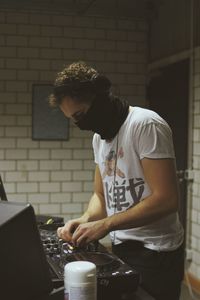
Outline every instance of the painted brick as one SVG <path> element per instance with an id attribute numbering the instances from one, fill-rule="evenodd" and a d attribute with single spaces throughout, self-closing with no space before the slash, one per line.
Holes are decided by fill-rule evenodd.
<path id="1" fill-rule="evenodd" d="M 46 47 L 50 47 L 50 38 L 48 37 L 30 37 L 29 42 L 29 46 L 32 47 L 40 47 L 38 48 L 44 47 L 42 48 Z"/>
<path id="2" fill-rule="evenodd" d="M 38 143 L 39 145 L 38 141 L 33 141 L 29 138 L 18 138 L 17 141 L 17 147 L 20 148 L 38 148 Z"/>
<path id="3" fill-rule="evenodd" d="M 62 142 L 62 148 L 73 148 L 71 149 L 78 148 L 82 148 L 83 144 L 83 140 L 82 139 L 74 138 L 70 138 L 69 141 Z"/>
<path id="4" fill-rule="evenodd" d="M 4 158 L 4 150 L 0 150 L 0 160 L 3 160 Z"/>
<path id="5" fill-rule="evenodd" d="M 39 24 L 43 25 L 50 24 L 51 22 L 51 15 L 43 14 L 39 15 L 38 13 L 36 14 L 32 13 L 34 14 L 30 14 L 30 21 L 29 19 L 30 24 L 34 24 L 38 25 Z"/>
<path id="6" fill-rule="evenodd" d="M 63 28 L 62 27 L 54 26 L 42 26 L 41 29 L 41 35 L 44 36 L 62 36 L 63 32 Z"/>
<path id="7" fill-rule="evenodd" d="M 6 90 L 9 92 L 23 92 L 27 91 L 27 83 L 23 81 L 24 82 L 16 81 L 7 81 L 6 84 Z"/>
<path id="8" fill-rule="evenodd" d="M 54 148 L 58 149 L 56 148 L 61 148 L 61 142 L 59 141 L 40 141 L 39 143 L 39 147 L 42 148 L 54 149 Z"/>
<path id="9" fill-rule="evenodd" d="M 16 101 L 16 97 L 15 93 L 11 93 L 7 92 L 5 93 L 0 93 L 1 104 L 2 103 L 14 103 Z"/>
<path id="10" fill-rule="evenodd" d="M 94 190 L 94 183 L 92 182 L 84 182 L 83 189 L 84 192 L 93 192 Z"/>
<path id="11" fill-rule="evenodd" d="M 14 47 L 3 47 L 2 45 L 0 53 L 0 57 L 5 57 L 3 58 L 12 57 L 16 57 L 16 48 Z"/>
<path id="12" fill-rule="evenodd" d="M 60 184 L 57 182 L 42 182 L 39 184 L 39 188 L 40 192 L 59 192 L 60 190 Z"/>
<path id="13" fill-rule="evenodd" d="M 15 172 L 11 171 L 13 172 L 6 172 L 5 180 L 8 182 L 26 182 L 27 180 L 27 176 L 26 172 Z"/>
<path id="14" fill-rule="evenodd" d="M 54 78 L 55 80 L 56 73 L 53 71 L 46 71 L 40 70 L 39 75 L 40 81 L 46 82 L 44 81 L 48 82 L 46 83 L 53 82 Z"/>
<path id="15" fill-rule="evenodd" d="M 83 146 L 84 148 L 88 148 L 91 149 L 92 145 L 92 139 L 90 138 L 87 139 L 86 137 L 83 141 Z"/>
<path id="16" fill-rule="evenodd" d="M 17 50 L 17 57 L 24 58 L 35 58 L 39 57 L 39 49 L 37 48 L 20 47 L 19 47 Z"/>
<path id="17" fill-rule="evenodd" d="M 94 28 L 95 26 L 95 21 L 94 17 L 85 17 L 77 16 L 79 17 L 74 16 L 73 19 L 73 23 L 74 27 L 82 27 L 80 28 L 87 27 Z"/>
<path id="18" fill-rule="evenodd" d="M 22 193 L 27 193 L 25 192 L 29 193 L 38 192 L 38 184 L 36 183 L 17 183 L 17 192 Z"/>
<path id="19" fill-rule="evenodd" d="M 17 161 L 17 170 L 24 171 L 33 171 L 38 170 L 38 166 L 39 164 L 37 160 L 32 160 L 34 161 L 28 160 L 24 160 L 20 161 Z"/>
<path id="20" fill-rule="evenodd" d="M 25 24 L 29 22 L 29 17 L 27 13 L 10 12 L 9 12 L 8 11 L 6 17 L 7 23 L 12 23 L 10 24 L 15 23 L 13 24 L 22 23 L 20 24 L 24 23 Z"/>
<path id="21" fill-rule="evenodd" d="M 30 181 L 33 182 L 31 181 L 48 182 L 49 180 L 49 172 L 41 172 L 37 171 L 35 172 L 29 172 L 28 177 L 28 181 Z"/>
<path id="22" fill-rule="evenodd" d="M 27 67 L 27 60 L 22 58 L 10 58 L 6 60 L 6 68 L 11 69 L 26 69 Z"/>
<path id="23" fill-rule="evenodd" d="M 6 127 L 5 129 L 5 133 L 7 137 L 26 137 L 27 135 L 27 128 L 25 127 Z"/>
<path id="24" fill-rule="evenodd" d="M 9 201 L 11 201 L 17 203 L 26 203 L 27 201 L 27 195 L 25 194 L 15 193 L 13 194 L 9 194 Z"/>
<path id="25" fill-rule="evenodd" d="M 29 104 L 27 103 L 32 103 L 32 94 L 25 92 L 19 92 L 17 95 L 17 102 L 20 103 L 25 103 Z"/>
<path id="26" fill-rule="evenodd" d="M 60 213 L 60 205 L 58 204 L 40 204 L 39 209 L 40 214 L 56 214 Z"/>
<path id="27" fill-rule="evenodd" d="M 28 38 L 23 36 L 7 36 L 6 40 L 7 46 L 27 46 L 28 44 Z"/>
<path id="28" fill-rule="evenodd" d="M 31 150 L 30 148 L 29 153 L 29 158 L 32 159 L 49 159 L 50 157 L 50 151 L 46 149 L 35 149 Z"/>
<path id="29" fill-rule="evenodd" d="M 16 78 L 16 71 L 14 70 L 8 70 L 2 69 L 0 73 L 0 80 L 15 80 Z"/>
<path id="30" fill-rule="evenodd" d="M 2 46 L 6 46 L 6 40 L 5 36 L 0 36 L 0 45 Z M 2 59 L 0 60 L 1 62 L 1 64 L 0 64 L 3 69 L 4 65 L 4 60 Z"/>
<path id="31" fill-rule="evenodd" d="M 73 158 L 76 159 L 92 159 L 93 157 L 93 151 L 88 149 L 86 150 L 74 150 L 73 153 Z"/>
<path id="32" fill-rule="evenodd" d="M 27 159 L 28 155 L 27 156 L 27 151 L 25 150 L 21 150 L 17 149 L 13 150 L 7 149 L 6 152 L 6 156 L 5 154 L 6 159 L 15 159 L 13 160 L 22 159 Z"/>
<path id="33" fill-rule="evenodd" d="M 23 25 L 19 24 L 17 28 L 17 33 L 20 35 L 24 35 L 31 36 L 35 35 L 39 36 L 40 34 L 40 26 L 38 25 L 28 25 L 30 24 Z"/>
<path id="34" fill-rule="evenodd" d="M 115 29 L 116 25 L 115 21 L 114 19 L 102 18 L 97 18 L 95 21 L 96 26 L 94 27 L 99 28 L 103 28 L 108 30 L 109 29 Z"/>
<path id="35" fill-rule="evenodd" d="M 72 158 L 72 151 L 70 150 L 66 150 L 58 149 L 54 150 L 55 149 L 51 150 L 51 158 L 54 159 L 68 159 Z"/>
<path id="36" fill-rule="evenodd" d="M 9 116 L 1 115 L 0 118 L 0 125 L 2 126 L 7 125 L 9 126 L 16 125 L 16 116 Z"/>
<path id="37" fill-rule="evenodd" d="M 64 60 L 69 60 L 69 56 L 70 58 L 70 63 L 73 59 L 74 60 L 78 61 L 77 60 L 81 58 L 79 57 L 84 57 L 84 55 L 85 49 L 63 49 L 62 53 L 63 55 Z"/>
<path id="38" fill-rule="evenodd" d="M 1 172 L 4 171 L 14 171 L 16 168 L 16 161 L 10 161 L 12 160 L 7 161 L 3 160 L 3 162 L 1 159 L 0 164 L 0 168 Z"/>
<path id="39" fill-rule="evenodd" d="M 10 148 L 15 148 L 15 140 L 10 138 L 1 138 L 0 147 L 1 148 L 9 149 Z"/>
<path id="40" fill-rule="evenodd" d="M 7 195 L 8 201 L 10 199 L 9 195 L 11 194 L 9 193 L 16 193 L 16 183 L 5 183 L 4 181 L 4 187 Z"/>
<path id="41" fill-rule="evenodd" d="M 74 48 L 83 49 L 95 49 L 95 41 L 87 39 L 77 39 L 73 41 L 73 46 Z M 97 48 L 99 49 L 101 48 L 98 48 L 98 45 Z"/>
<path id="42" fill-rule="evenodd" d="M 81 170 L 82 168 L 82 164 L 83 164 L 82 160 L 63 160 L 61 165 L 63 170 Z"/>
<path id="43" fill-rule="evenodd" d="M 51 42 L 51 46 L 54 48 L 64 49 L 68 48 L 72 48 L 73 46 L 73 39 L 66 38 L 62 37 L 52 37 Z"/>
<path id="44" fill-rule="evenodd" d="M 61 58 L 62 56 L 62 54 L 61 49 L 41 49 L 40 54 L 40 58 L 54 59 L 55 57 L 57 58 Z"/>
<path id="45" fill-rule="evenodd" d="M 50 65 L 51 63 L 49 59 L 49 61 L 44 59 L 31 59 L 29 62 L 30 69 L 44 70 L 48 70 L 50 69 Z"/>
<path id="46" fill-rule="evenodd" d="M 0 34 L 16 34 L 17 26 L 14 24 L 1 24 L 0 29 Z"/>
<path id="47" fill-rule="evenodd" d="M 66 203 L 71 202 L 71 193 L 51 193 L 50 196 L 50 202 L 53 203 Z"/>
<path id="48" fill-rule="evenodd" d="M 95 49 L 93 50 L 86 50 L 84 54 L 86 60 L 90 60 L 94 61 L 98 62 L 96 61 L 101 61 L 101 62 L 106 60 L 105 55 L 107 54 L 103 51 L 99 51 Z"/>
<path id="49" fill-rule="evenodd" d="M 61 164 L 59 160 L 47 160 L 43 161 L 40 161 L 40 170 L 60 170 Z"/>
<path id="50" fill-rule="evenodd" d="M 73 193 L 73 202 L 80 202 L 78 203 L 84 202 L 82 203 L 86 202 L 89 203 L 90 199 L 92 195 L 92 193 L 84 192 L 86 193 Z"/>
<path id="51" fill-rule="evenodd" d="M 194 90 L 194 100 L 200 100 L 200 87 L 196 87 Z"/>
<path id="52" fill-rule="evenodd" d="M 68 213 L 66 214 L 73 213 L 81 213 L 82 211 L 82 205 L 77 203 L 78 204 L 72 204 L 68 203 L 66 204 L 61 204 L 61 211 L 64 213 Z"/>
<path id="53" fill-rule="evenodd" d="M 26 126 L 31 126 L 32 122 L 32 120 L 31 116 L 18 116 L 17 119 L 17 125 L 23 126 L 21 125 Z"/>
<path id="54" fill-rule="evenodd" d="M 88 181 L 93 179 L 93 172 L 89 171 L 73 171 L 73 181 L 79 180 L 80 181 Z"/>
<path id="55" fill-rule="evenodd" d="M 88 29 L 86 28 L 84 32 L 85 32 L 85 37 L 89 39 L 104 39 L 109 35 L 105 33 L 107 32 L 103 29 L 90 29 L 92 28 Z M 107 38 L 110 39 L 110 37 Z"/>
<path id="56" fill-rule="evenodd" d="M 70 181 L 72 179 L 71 172 L 63 171 L 54 171 L 52 172 L 51 173 L 51 181 Z"/>
<path id="57" fill-rule="evenodd" d="M 77 182 L 68 182 L 62 183 L 61 187 L 61 191 L 64 192 L 78 192 L 82 191 L 82 183 L 80 182 L 75 181 Z"/>
<path id="58" fill-rule="evenodd" d="M 3 127 L 0 127 L 0 137 L 4 137 L 5 133 L 5 131 Z"/>
<path id="59" fill-rule="evenodd" d="M 49 193 L 36 193 L 34 194 L 28 193 L 28 201 L 32 203 L 30 204 L 41 204 L 48 203 L 49 201 Z"/>
<path id="60" fill-rule="evenodd" d="M 21 71 L 21 70 L 17 72 L 17 78 L 20 80 L 29 80 L 34 81 L 35 79 L 35 81 L 39 79 L 39 72 L 37 71 L 32 71 L 34 70 L 29 71 L 25 70 Z"/>
<path id="61" fill-rule="evenodd" d="M 69 25 L 68 26 L 72 25 L 73 21 L 73 17 L 71 16 L 66 16 L 68 17 L 58 14 L 60 15 L 52 15 L 52 21 L 51 21 L 53 25 L 58 26 L 63 25 L 61 26 L 65 26 Z"/>

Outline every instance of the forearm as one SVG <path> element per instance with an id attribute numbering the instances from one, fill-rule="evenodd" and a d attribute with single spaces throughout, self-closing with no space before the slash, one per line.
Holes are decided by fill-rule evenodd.
<path id="1" fill-rule="evenodd" d="M 134 228 L 144 226 L 154 222 L 172 213 L 177 211 L 178 207 L 178 201 L 176 197 L 170 199 L 162 199 L 162 200 L 158 197 L 154 196 L 150 196 L 139 203 L 133 207 L 132 207 L 126 211 L 110 216 L 105 219 L 105 225 L 109 231 Z"/>
<path id="2" fill-rule="evenodd" d="M 106 215 L 105 203 L 103 195 L 95 193 L 94 193 L 91 198 L 87 209 L 84 214 L 83 214 L 81 218 L 86 222 L 98 220 L 105 218 L 107 214 Z"/>

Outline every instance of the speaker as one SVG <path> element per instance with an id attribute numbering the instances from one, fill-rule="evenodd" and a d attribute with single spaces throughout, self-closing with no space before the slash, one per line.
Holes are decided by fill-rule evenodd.
<path id="1" fill-rule="evenodd" d="M 19 299 L 24 300 L 37 299 L 50 293 L 53 289 L 48 266 L 39 233 L 33 207 L 29 204 L 17 203 L 2 201 L 0 201 L 0 240 L 1 244 L 0 251 L 0 298 L 4 300 Z"/>

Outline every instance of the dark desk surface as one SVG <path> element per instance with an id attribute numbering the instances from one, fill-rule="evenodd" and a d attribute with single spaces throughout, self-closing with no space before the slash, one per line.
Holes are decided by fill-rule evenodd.
<path id="1" fill-rule="evenodd" d="M 54 290 L 50 295 L 44 296 L 40 298 L 34 299 L 37 300 L 63 300 L 64 298 L 64 287 L 60 287 L 60 288 Z M 139 287 L 135 293 L 131 296 L 130 300 L 156 300 L 153 298 L 149 295 L 141 288 Z M 110 300 L 110 298 L 108 299 L 103 299 L 106 300 Z"/>
<path id="2" fill-rule="evenodd" d="M 135 294 L 135 298 L 132 300 L 155 300 L 155 298 L 154 298 L 148 294 L 141 288 L 139 287 Z"/>

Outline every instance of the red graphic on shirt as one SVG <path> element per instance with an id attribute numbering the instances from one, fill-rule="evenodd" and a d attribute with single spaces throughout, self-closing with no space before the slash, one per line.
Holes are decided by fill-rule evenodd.
<path id="1" fill-rule="evenodd" d="M 116 175 L 117 175 L 122 178 L 125 178 L 125 174 L 117 167 L 116 163 L 118 158 L 123 158 L 124 154 L 122 146 L 117 153 L 113 150 L 112 149 L 106 157 L 105 164 L 105 168 L 102 175 L 103 180 L 106 176 L 113 176 L 116 170 Z"/>

